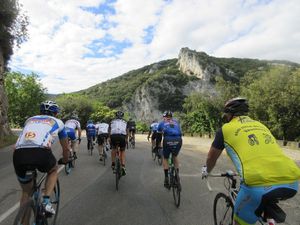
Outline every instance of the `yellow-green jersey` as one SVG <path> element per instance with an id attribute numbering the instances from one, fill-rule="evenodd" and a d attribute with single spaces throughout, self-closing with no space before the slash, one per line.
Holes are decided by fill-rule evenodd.
<path id="1" fill-rule="evenodd" d="M 300 179 L 300 169 L 294 161 L 285 155 L 268 128 L 261 123 L 252 119 L 247 116 L 240 116 L 232 119 L 230 122 L 223 125 L 221 130 L 223 135 L 224 143 L 227 153 L 233 162 L 244 183 L 250 186 L 266 186 L 280 184 L 290 183 Z"/>

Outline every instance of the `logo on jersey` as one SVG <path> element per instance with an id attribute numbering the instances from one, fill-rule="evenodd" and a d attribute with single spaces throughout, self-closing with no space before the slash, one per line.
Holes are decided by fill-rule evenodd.
<path id="1" fill-rule="evenodd" d="M 36 136 L 37 135 L 33 132 L 27 132 L 25 135 L 25 139 L 34 139 Z"/>

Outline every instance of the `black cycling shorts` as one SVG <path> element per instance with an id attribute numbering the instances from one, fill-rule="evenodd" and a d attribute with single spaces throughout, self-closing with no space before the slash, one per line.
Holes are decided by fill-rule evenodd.
<path id="1" fill-rule="evenodd" d="M 55 167 L 56 163 L 57 162 L 55 157 L 50 149 L 38 148 L 23 148 L 21 149 L 16 149 L 13 154 L 13 163 L 15 170 L 17 176 L 20 183 L 27 183 L 31 181 L 31 178 L 27 178 L 26 175 L 26 171 L 37 169 L 41 172 L 47 173 L 48 172 Z"/>
<path id="2" fill-rule="evenodd" d="M 114 149 L 118 146 L 119 146 L 121 151 L 125 150 L 126 144 L 126 135 L 118 134 L 113 134 L 110 136 L 111 144 L 112 148 Z"/>
<path id="3" fill-rule="evenodd" d="M 157 137 L 157 132 L 156 131 L 152 133 L 151 140 L 155 140 Z"/>
<path id="4" fill-rule="evenodd" d="M 104 142 L 104 140 L 108 138 L 108 133 L 101 133 L 103 134 L 99 134 L 97 137 L 97 139 L 98 145 L 102 145 Z"/>

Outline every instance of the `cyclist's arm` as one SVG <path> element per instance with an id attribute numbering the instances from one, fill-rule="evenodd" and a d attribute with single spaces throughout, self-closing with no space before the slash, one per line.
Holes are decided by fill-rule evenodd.
<path id="1" fill-rule="evenodd" d="M 221 154 L 223 149 L 224 149 L 224 139 L 223 134 L 221 129 L 219 129 L 216 133 L 216 135 L 214 140 L 212 144 L 208 153 L 206 162 L 207 170 L 208 173 L 211 172 L 214 167 L 216 163 L 216 162 Z"/>

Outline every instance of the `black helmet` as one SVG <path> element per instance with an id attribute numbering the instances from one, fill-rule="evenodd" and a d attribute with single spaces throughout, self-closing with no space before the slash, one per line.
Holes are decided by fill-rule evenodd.
<path id="1" fill-rule="evenodd" d="M 116 117 L 120 119 L 121 118 L 123 118 L 124 114 L 122 111 L 118 111 L 115 113 Z"/>
<path id="2" fill-rule="evenodd" d="M 172 118 L 173 115 L 171 111 L 167 110 L 169 111 L 166 111 L 163 113 L 163 117 L 168 117 Z"/>
<path id="3" fill-rule="evenodd" d="M 56 102 L 48 100 L 49 101 L 42 102 L 40 106 L 40 110 L 41 114 L 52 115 L 52 116 L 57 114 L 58 112 L 59 114 L 60 109 Z"/>
<path id="4" fill-rule="evenodd" d="M 246 98 L 239 97 L 228 100 L 225 104 L 224 109 L 224 113 L 230 113 L 234 115 L 242 115 L 248 112 L 249 110 L 249 106 Z"/>

